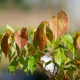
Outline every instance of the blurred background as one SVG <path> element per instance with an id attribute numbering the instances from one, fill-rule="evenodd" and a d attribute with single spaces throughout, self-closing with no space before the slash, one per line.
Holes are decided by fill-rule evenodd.
<path id="1" fill-rule="evenodd" d="M 5 29 L 5 25 L 8 24 L 14 28 L 16 29 L 20 29 L 22 27 L 27 26 L 25 27 L 34 26 L 32 27 L 37 28 L 40 23 L 45 20 L 48 21 L 53 15 L 56 16 L 56 15 L 59 10 L 63 10 L 66 11 L 67 15 L 68 15 L 70 24 L 69 27 L 69 32 L 72 33 L 75 31 L 80 30 L 80 21 L 79 23 L 80 19 L 80 0 L 0 0 L 0 32 L 3 32 Z M 8 70 L 9 62 L 7 58 L 6 60 L 3 54 L 1 61 L 0 68 L 0 80 L 21 80 L 17 78 L 14 79 L 12 78 L 5 79 L 4 75 L 6 75 L 8 77 L 12 76 L 10 73 L 9 76 L 7 72 Z M 20 79 L 23 80 L 32 80 L 30 79 Z M 18 74 L 20 74 L 19 72 Z"/>

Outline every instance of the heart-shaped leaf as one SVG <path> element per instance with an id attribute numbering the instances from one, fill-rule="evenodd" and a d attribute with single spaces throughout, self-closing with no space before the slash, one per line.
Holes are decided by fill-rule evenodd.
<path id="1" fill-rule="evenodd" d="M 8 40 L 10 35 L 7 33 L 6 33 L 2 39 L 1 44 L 1 48 L 5 56 L 7 57 L 7 55 L 9 51 L 10 47 L 8 43 Z"/>
<path id="2" fill-rule="evenodd" d="M 56 63 L 60 66 L 62 66 L 65 62 L 67 59 L 67 58 L 64 53 L 64 49 L 58 49 L 56 53 L 54 55 L 54 59 Z"/>
<path id="3" fill-rule="evenodd" d="M 27 43 L 28 41 L 28 36 L 26 30 L 26 28 L 22 28 L 22 31 L 20 32 L 18 31 L 14 33 L 14 37 L 15 41 L 20 49 L 22 50 Z"/>
<path id="4" fill-rule="evenodd" d="M 42 52 L 43 50 L 44 52 L 44 49 L 47 43 L 47 38 L 45 34 L 45 30 L 44 32 L 45 28 L 45 24 L 46 26 L 45 22 L 42 22 L 37 29 L 36 34 L 36 39 L 39 46 Z"/>
<path id="5" fill-rule="evenodd" d="M 67 30 L 69 23 L 69 21 L 67 15 L 67 14 L 63 11 L 62 10 L 58 12 L 57 17 L 57 18 L 53 16 L 49 21 L 49 24 L 50 28 L 55 36 L 55 40 L 56 40 Z"/>

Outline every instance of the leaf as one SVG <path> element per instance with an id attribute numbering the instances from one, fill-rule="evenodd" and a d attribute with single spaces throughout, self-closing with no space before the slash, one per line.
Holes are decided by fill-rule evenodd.
<path id="1" fill-rule="evenodd" d="M 2 51 L 0 48 L 0 63 L 1 63 Z"/>
<path id="2" fill-rule="evenodd" d="M 80 34 L 77 34 L 74 40 L 74 45 L 76 50 L 78 45 L 79 49 L 80 47 Z"/>
<path id="3" fill-rule="evenodd" d="M 8 54 L 9 61 L 11 61 L 15 55 L 16 51 L 14 47 L 11 47 Z"/>
<path id="4" fill-rule="evenodd" d="M 28 69 L 32 71 L 30 72 L 33 73 L 36 67 L 36 61 L 34 57 L 33 56 L 29 58 L 28 63 Z"/>
<path id="5" fill-rule="evenodd" d="M 18 60 L 18 61 L 20 64 L 21 69 L 23 69 L 28 76 L 29 72 L 28 67 L 28 62 L 29 58 L 27 56 L 25 57 L 20 57 Z"/>
<path id="6" fill-rule="evenodd" d="M 49 25 L 47 25 L 46 28 L 46 35 L 50 42 L 52 42 L 53 38 L 53 34 L 49 27 Z"/>
<path id="7" fill-rule="evenodd" d="M 8 40 L 10 35 L 7 33 L 6 33 L 2 39 L 1 44 L 1 48 L 5 56 L 7 57 L 7 55 L 9 51 L 10 47 L 8 43 Z"/>
<path id="8" fill-rule="evenodd" d="M 54 15 L 49 21 L 49 25 L 51 30 L 55 36 L 55 40 L 56 40 L 67 30 L 69 23 L 69 21 L 67 15 L 64 11 L 62 11 L 62 10 L 58 12 L 57 17 L 57 19 Z"/>
<path id="9" fill-rule="evenodd" d="M 34 55 L 36 53 L 36 49 L 33 45 L 29 44 L 27 45 L 28 49 L 28 54 L 30 55 Z"/>
<path id="10" fill-rule="evenodd" d="M 20 32 L 18 31 L 14 33 L 14 37 L 15 41 L 20 49 L 22 50 L 27 43 L 28 41 L 28 36 L 26 30 L 26 28 L 22 28 L 22 31 Z"/>
<path id="11" fill-rule="evenodd" d="M 44 52 L 44 49 L 47 43 L 47 37 L 46 37 L 44 29 L 45 29 L 45 22 L 42 22 L 37 29 L 36 34 L 36 39 L 39 46 L 42 52 L 43 50 Z"/>
<path id="12" fill-rule="evenodd" d="M 10 26 L 7 24 L 6 25 L 6 29 L 12 31 L 13 34 L 15 30 Z"/>
<path id="13" fill-rule="evenodd" d="M 1 41 L 3 37 L 3 34 L 1 32 L 0 37 L 0 43 L 1 45 Z"/>
<path id="14" fill-rule="evenodd" d="M 14 73 L 15 70 L 18 66 L 18 61 L 15 61 L 15 60 L 11 62 L 9 66 L 9 68 L 10 72 Z"/>
<path id="15" fill-rule="evenodd" d="M 77 50 L 77 46 L 79 46 L 79 38 L 78 37 L 80 36 L 80 32 L 76 32 L 73 34 L 74 42 L 74 46 L 75 50 Z"/>
<path id="16" fill-rule="evenodd" d="M 73 54 L 73 56 L 75 56 L 75 52 L 73 40 L 72 36 L 68 34 L 66 34 L 62 37 L 61 41 L 65 44 L 66 44 Z"/>
<path id="17" fill-rule="evenodd" d="M 33 44 L 33 46 L 37 49 L 38 46 L 36 38 L 36 32 L 34 32 Z"/>
<path id="18" fill-rule="evenodd" d="M 54 59 L 56 63 L 60 66 L 62 66 L 65 62 L 67 58 L 66 57 L 64 53 L 64 49 L 58 49 L 58 50 L 54 55 Z"/>
<path id="19" fill-rule="evenodd" d="M 75 72 L 76 68 L 77 67 L 73 67 L 71 66 L 63 69 L 66 70 L 74 70 Z"/>

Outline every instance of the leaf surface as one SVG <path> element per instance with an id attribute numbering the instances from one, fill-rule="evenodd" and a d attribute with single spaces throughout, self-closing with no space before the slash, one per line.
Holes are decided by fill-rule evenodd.
<path id="1" fill-rule="evenodd" d="M 6 33 L 2 39 L 1 44 L 1 48 L 5 56 L 7 57 L 7 55 L 9 51 L 10 47 L 8 41 L 10 35 L 7 33 Z"/>
<path id="2" fill-rule="evenodd" d="M 77 49 L 77 45 L 80 49 L 80 32 L 78 32 L 75 34 L 74 41 L 74 47 L 76 51 Z"/>
<path id="3" fill-rule="evenodd" d="M 67 34 L 66 34 L 62 37 L 61 41 L 65 44 L 66 44 L 73 54 L 73 56 L 75 56 L 75 52 L 73 39 L 71 35 Z"/>
<path id="4" fill-rule="evenodd" d="M 61 10 L 61 11 L 58 12 L 57 17 L 57 19 L 54 15 L 49 21 L 50 28 L 55 36 L 55 40 L 56 40 L 67 30 L 69 23 L 68 17 L 66 13 L 65 12 Z"/>
<path id="5" fill-rule="evenodd" d="M 15 41 L 20 49 L 23 49 L 26 44 L 27 44 L 28 40 L 28 36 L 26 30 L 26 28 L 22 28 L 22 31 L 20 32 L 18 31 L 14 33 L 14 37 Z"/>
<path id="6" fill-rule="evenodd" d="M 47 25 L 46 28 L 46 35 L 50 42 L 52 42 L 53 38 L 53 34 L 49 27 L 49 25 Z"/>
<path id="7" fill-rule="evenodd" d="M 47 38 L 45 32 L 45 22 L 42 22 L 37 29 L 36 34 L 36 39 L 39 46 L 42 52 L 43 50 L 44 52 L 44 49 L 47 43 Z"/>
<path id="8" fill-rule="evenodd" d="M 66 57 L 64 53 L 64 50 L 62 49 L 57 49 L 59 50 L 55 53 L 54 58 L 55 62 L 60 66 L 62 66 L 65 62 L 67 58 Z"/>

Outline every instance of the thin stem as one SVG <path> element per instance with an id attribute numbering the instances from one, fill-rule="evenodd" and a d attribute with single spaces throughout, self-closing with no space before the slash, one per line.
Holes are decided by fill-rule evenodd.
<path id="1" fill-rule="evenodd" d="M 39 65 L 42 69 L 43 70 L 49 74 L 48 76 L 50 80 L 57 80 L 55 76 L 53 75 L 51 75 L 51 73 L 43 68 L 42 66 L 43 65 L 39 63 L 36 65 Z M 50 76 L 49 77 L 49 75 L 50 75 Z M 52 76 L 52 77 L 51 78 L 51 76 Z"/>
<path id="2" fill-rule="evenodd" d="M 69 80 L 71 80 L 69 76 L 67 75 L 63 69 L 62 70 L 63 72 Z"/>

